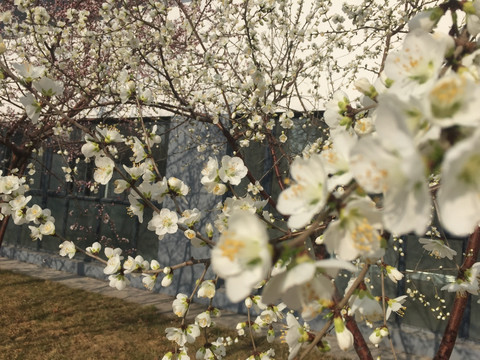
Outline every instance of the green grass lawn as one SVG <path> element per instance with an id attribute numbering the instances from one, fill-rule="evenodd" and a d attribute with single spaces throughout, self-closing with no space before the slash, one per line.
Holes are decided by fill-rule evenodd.
<path id="1" fill-rule="evenodd" d="M 165 338 L 165 328 L 180 326 L 179 320 L 172 317 L 160 316 L 154 306 L 142 306 L 97 294 L 71 288 L 49 281 L 42 280 L 6 271 L 0 271 L 0 358 L 9 360 L 18 359 L 50 359 L 161 359 L 165 353 L 173 349 L 173 344 Z M 227 349 L 227 359 L 246 359 L 251 353 L 251 346 L 246 338 L 242 338 L 240 342 Z M 288 359 L 287 345 L 278 343 L 274 346 L 277 359 Z M 208 337 L 212 341 L 219 336 L 228 336 L 235 337 L 236 333 L 231 330 L 217 329 Z M 264 336 L 258 339 L 257 344 L 260 350 L 266 351 L 269 347 Z M 199 338 L 196 344 L 188 346 L 193 351 L 190 358 L 195 359 L 195 352 L 204 340 Z M 308 359 L 319 359 L 319 354 L 311 354 Z"/>

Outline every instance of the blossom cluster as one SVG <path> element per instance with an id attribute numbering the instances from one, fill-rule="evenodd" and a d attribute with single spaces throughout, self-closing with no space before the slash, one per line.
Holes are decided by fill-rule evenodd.
<path id="1" fill-rule="evenodd" d="M 269 344 L 277 337 L 276 323 L 286 321 L 284 336 L 291 360 L 316 337 L 308 322 L 324 316 L 333 327 L 341 350 L 348 350 L 354 344 L 348 321 L 364 322 L 374 330 L 368 338 L 375 346 L 390 336 L 388 317 L 404 310 L 406 294 L 394 298 L 367 286 L 367 268 L 375 268 L 382 280 L 398 284 L 406 275 L 383 258 L 394 238 L 414 233 L 430 256 L 455 262 L 457 253 L 431 220 L 438 218 L 439 226 L 453 236 L 466 236 L 477 231 L 480 220 L 480 118 L 475 104 L 480 95 L 479 45 L 470 39 L 480 33 L 480 2 L 451 2 L 423 11 L 409 3 L 401 15 L 370 1 L 360 6 L 343 4 L 342 14 L 332 14 L 326 2 L 254 1 L 243 4 L 236 2 L 177 3 L 149 2 L 129 8 L 108 0 L 96 12 L 97 23 L 88 23 L 89 11 L 70 9 L 60 21 L 29 0 L 15 1 L 17 10 L 28 14 L 26 23 L 13 21 L 11 12 L 0 13 L 0 20 L 15 41 L 0 41 L 1 99 L 11 106 L 12 128 L 22 127 L 27 144 L 16 152 L 39 152 L 49 135 L 60 149 L 73 138 L 72 127 L 82 132 L 83 144 L 72 152 L 58 150 L 69 159 L 93 165 L 92 188 L 104 186 L 128 201 L 127 211 L 164 243 L 166 237 L 198 248 L 191 259 L 177 263 L 164 263 L 95 242 L 84 253 L 103 263 L 110 286 L 122 291 L 132 276 L 142 276 L 143 286 L 152 291 L 160 274 L 163 287 L 170 286 L 183 267 L 201 265 L 205 267 L 191 293 L 177 293 L 171 309 L 182 325 L 166 328 L 166 337 L 174 347 L 163 359 L 190 359 L 193 344 L 212 327 L 220 313 L 213 303 L 223 293 L 233 303 L 243 302 L 249 319 L 236 326 L 239 338 L 249 333 L 265 333 Z M 332 49 L 352 51 L 363 48 L 345 35 L 346 29 L 375 29 L 370 38 L 394 40 L 392 32 L 405 32 L 407 18 L 412 18 L 398 48 L 385 55 L 380 66 L 369 68 L 378 75 L 375 79 L 357 78 L 355 96 L 340 89 L 331 94 L 321 120 L 310 109 L 321 106 L 323 74 L 340 71 L 340 60 L 331 56 Z M 60 239 L 59 254 L 72 259 L 80 247 L 56 233 L 51 211 L 28 203 L 32 200 L 25 175 L 19 170 L 0 175 L 0 220 L 11 217 L 16 225 L 29 224 L 34 241 L 51 234 Z M 198 159 L 187 156 L 185 170 L 198 171 L 187 162 L 202 161 L 202 170 L 191 176 L 197 184 L 161 173 L 152 148 L 163 140 L 157 126 L 147 127 L 144 120 L 165 111 L 181 118 L 178 128 L 188 129 L 179 140 L 193 139 L 185 148 L 198 150 Z M 441 287 L 460 296 L 479 294 L 478 263 L 460 272 L 455 281 Z M 219 337 L 196 348 L 196 359 L 223 359 L 234 339 Z M 446 10 L 464 13 L 464 30 L 454 23 L 448 35 L 436 29 Z M 379 58 L 380 50 L 369 50 L 370 54 L 356 55 L 356 65 L 345 66 L 343 80 L 362 65 L 367 57 Z M 199 209 L 192 190 L 201 184 L 214 208 Z M 258 146 L 266 156 L 261 176 L 248 157 Z M 194 298 L 209 304 L 192 320 L 187 317 Z M 295 139 L 302 132 L 320 134 L 296 151 Z M 253 354 L 251 359 L 274 359 L 273 349 Z M 76 175 L 69 165 L 62 168 L 67 182 L 74 182 Z M 344 292 L 337 287 L 339 275 L 351 278 Z M 38 49 L 21 41 L 24 34 L 37 38 Z M 313 345 L 324 352 L 331 348 L 325 340 Z M 132 128 L 126 130 L 120 122 L 132 118 Z M 229 155 L 217 157 L 226 142 Z M 177 127 L 172 125 L 167 134 L 175 139 Z M 48 34 L 55 34 L 55 46 L 49 41 Z M 213 139 L 216 130 L 224 139 Z M 80 79 L 70 73 L 78 68 Z"/>
<path id="2" fill-rule="evenodd" d="M 16 225 L 34 223 L 28 226 L 31 232 L 31 238 L 34 240 L 41 240 L 44 235 L 53 235 L 55 232 L 55 220 L 49 209 L 43 209 L 37 204 L 30 206 L 28 204 L 33 197 L 30 195 L 25 196 L 30 187 L 25 183 L 25 178 L 14 175 L 6 175 L 5 177 L 0 169 L 0 219 L 2 220 L 11 216 Z"/>

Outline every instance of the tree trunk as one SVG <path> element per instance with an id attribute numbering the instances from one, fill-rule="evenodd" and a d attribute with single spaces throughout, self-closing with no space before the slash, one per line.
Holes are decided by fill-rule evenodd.
<path id="1" fill-rule="evenodd" d="M 0 248 L 2 245 L 4 237 L 7 227 L 10 217 L 11 216 L 5 216 L 3 220 L 0 223 Z"/>
<path id="2" fill-rule="evenodd" d="M 451 314 L 440 345 L 434 360 L 444 360 L 449 359 L 453 350 L 461 323 L 462 323 L 463 316 L 470 294 L 463 296 L 457 295 L 455 299 L 454 303 L 450 312 Z M 465 253 L 466 255 L 463 263 L 459 271 L 457 278 L 462 278 L 465 270 L 470 269 L 477 259 L 480 245 L 480 227 L 477 227 L 474 233 L 470 236 Z"/>
<path id="3" fill-rule="evenodd" d="M 345 315 L 346 325 L 347 329 L 351 332 L 354 338 L 354 347 L 359 359 L 366 360 L 373 360 L 370 350 L 362 334 L 359 329 L 357 324 L 355 320 L 352 316 Z"/>

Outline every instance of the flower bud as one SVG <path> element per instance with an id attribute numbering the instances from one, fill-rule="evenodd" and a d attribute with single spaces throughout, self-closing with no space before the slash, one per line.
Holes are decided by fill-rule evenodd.
<path id="1" fill-rule="evenodd" d="M 339 123 L 340 126 L 345 126 L 348 130 L 351 127 L 352 123 L 352 119 L 350 117 L 346 116 L 343 116 Z"/>
<path id="2" fill-rule="evenodd" d="M 365 78 L 361 78 L 356 81 L 354 85 L 357 90 L 366 96 L 370 98 L 375 98 L 378 94 L 378 93 L 373 85 Z"/>
<path id="3" fill-rule="evenodd" d="M 160 269 L 160 265 L 157 260 L 152 260 L 150 264 L 150 266 L 152 270 L 156 270 Z"/>
<path id="4" fill-rule="evenodd" d="M 353 345 L 353 336 L 351 332 L 346 328 L 342 318 L 339 316 L 334 318 L 334 325 L 337 338 L 337 341 L 340 348 L 344 351 L 346 351 L 350 349 Z"/>
<path id="5" fill-rule="evenodd" d="M 268 343 L 272 343 L 274 341 L 275 337 L 275 332 L 273 328 L 267 331 L 267 341 Z"/>
<path id="6" fill-rule="evenodd" d="M 240 322 L 242 323 L 237 323 L 236 327 L 237 333 L 240 337 L 241 336 L 245 335 L 245 331 L 246 323 L 244 322 Z"/>
<path id="7" fill-rule="evenodd" d="M 462 8 L 465 13 L 470 15 L 474 15 L 476 14 L 476 10 L 474 5 L 472 1 L 466 1 L 465 3 L 464 1 Z"/>
<path id="8" fill-rule="evenodd" d="M 190 240 L 194 239 L 196 235 L 195 231 L 191 229 L 188 229 L 184 231 L 184 233 L 185 237 L 189 239 Z"/>
<path id="9" fill-rule="evenodd" d="M 389 277 L 392 282 L 396 283 L 404 277 L 404 275 L 394 267 L 387 265 L 386 268 L 387 276 Z"/>
<path id="10" fill-rule="evenodd" d="M 322 340 L 317 347 L 321 352 L 329 352 L 331 350 L 331 346 L 329 342 L 326 340 Z"/>
<path id="11" fill-rule="evenodd" d="M 380 330 L 380 332 L 381 336 L 385 337 L 389 335 L 389 331 L 388 328 L 384 327 L 383 326 Z"/>
<path id="12" fill-rule="evenodd" d="M 167 287 L 171 285 L 173 280 L 173 274 L 171 273 L 169 273 L 162 279 L 161 284 L 163 287 Z"/>
<path id="13" fill-rule="evenodd" d="M 380 333 L 379 328 L 376 328 L 369 337 L 370 342 L 375 345 L 377 345 L 381 342 L 383 338 Z"/>
<path id="14" fill-rule="evenodd" d="M 98 254 L 100 252 L 101 248 L 101 244 L 98 242 L 94 242 L 91 247 L 88 247 L 87 246 L 86 251 L 92 254 Z"/>
<path id="15" fill-rule="evenodd" d="M 213 235 L 213 227 L 211 223 L 207 223 L 205 228 L 206 230 L 207 235 L 209 239 L 212 239 Z"/>

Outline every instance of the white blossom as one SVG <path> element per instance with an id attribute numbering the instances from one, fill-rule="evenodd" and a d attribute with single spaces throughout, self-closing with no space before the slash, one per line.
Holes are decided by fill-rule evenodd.
<path id="1" fill-rule="evenodd" d="M 442 224 L 446 230 L 455 235 L 462 236 L 472 233 L 478 225 L 480 220 L 480 203 L 478 199 L 480 195 L 480 149 L 478 145 L 480 142 L 480 130 L 476 130 L 473 135 L 459 142 L 446 153 L 442 166 L 441 176 L 442 182 L 440 189 L 437 196 L 440 218 Z"/>
<path id="2" fill-rule="evenodd" d="M 178 229 L 178 215 L 174 212 L 166 208 L 164 208 L 160 210 L 160 212 L 155 214 L 149 222 L 147 228 L 152 231 L 156 231 L 155 232 L 161 240 L 165 234 L 171 234 L 175 233 Z"/>
<path id="3" fill-rule="evenodd" d="M 121 274 L 113 274 L 109 276 L 109 286 L 112 287 L 116 288 L 118 290 L 124 290 L 128 284 L 129 282 L 127 278 Z"/>
<path id="4" fill-rule="evenodd" d="M 420 238 L 419 241 L 423 246 L 424 249 L 430 252 L 430 255 L 438 259 L 446 257 L 450 260 L 458 253 L 446 245 L 444 241 L 440 239 L 432 239 Z"/>
<path id="5" fill-rule="evenodd" d="M 401 49 L 389 55 L 386 60 L 384 72 L 386 76 L 394 82 L 392 88 L 398 95 L 417 94 L 426 88 L 436 79 L 444 60 L 444 56 L 446 52 L 453 43 L 449 44 L 435 37 L 431 34 L 421 29 L 415 29 L 407 34 Z"/>
<path id="6" fill-rule="evenodd" d="M 361 320 L 365 320 L 369 322 L 373 322 L 381 320 L 383 317 L 383 313 L 382 308 L 380 304 L 371 294 L 368 290 L 356 289 L 349 301 L 350 307 L 349 314 L 354 315 L 357 321 Z"/>
<path id="7" fill-rule="evenodd" d="M 115 142 L 123 142 L 123 138 L 118 129 L 112 126 L 106 127 L 102 127 L 96 126 L 96 130 L 102 138 L 104 142 L 104 143 L 109 144 Z"/>
<path id="8" fill-rule="evenodd" d="M 347 329 L 341 317 L 335 317 L 334 319 L 335 331 L 337 339 L 338 344 L 341 350 L 346 351 L 352 348 L 354 340 L 353 337 L 352 333 Z"/>
<path id="9" fill-rule="evenodd" d="M 404 275 L 394 267 L 388 265 L 385 267 L 387 275 L 392 282 L 396 283 L 400 280 L 403 279 Z"/>
<path id="10" fill-rule="evenodd" d="M 372 344 L 377 345 L 382 341 L 384 337 L 388 336 L 389 332 L 387 328 L 383 326 L 384 327 L 379 327 L 374 330 L 369 337 L 370 342 L 372 342 Z"/>
<path id="11" fill-rule="evenodd" d="M 176 295 L 176 299 L 172 302 L 172 308 L 175 315 L 179 317 L 184 317 L 187 311 L 188 311 L 189 305 L 188 296 L 184 294 L 180 293 Z"/>
<path id="12" fill-rule="evenodd" d="M 211 299 L 215 296 L 216 288 L 216 286 L 213 280 L 206 280 L 204 281 L 203 281 L 198 290 L 197 295 L 199 297 L 203 297 Z"/>
<path id="13" fill-rule="evenodd" d="M 146 288 L 151 291 L 153 289 L 157 279 L 157 275 L 143 274 L 142 282 L 145 287 Z"/>
<path id="14" fill-rule="evenodd" d="M 369 193 L 383 193 L 384 197 L 383 208 L 383 222 L 386 229 L 398 235 L 413 231 L 422 236 L 430 222 L 431 200 L 425 176 L 425 167 L 422 159 L 414 144 L 414 140 L 402 117 L 396 115 L 383 118 L 377 125 L 377 136 L 370 135 L 360 139 L 351 151 L 351 169 L 357 182 Z"/>
<path id="15" fill-rule="evenodd" d="M 231 301 L 236 302 L 243 300 L 247 296 L 248 296 L 255 285 L 266 277 L 271 265 L 271 260 L 270 249 L 268 243 L 268 235 L 264 226 L 255 216 L 245 212 L 233 213 L 229 221 L 228 228 L 221 236 L 217 244 L 212 251 L 212 266 L 215 273 L 225 279 L 227 295 Z"/>
<path id="16" fill-rule="evenodd" d="M 407 295 L 403 295 L 396 298 L 390 299 L 388 299 L 387 304 L 388 306 L 386 312 L 386 319 L 388 320 L 392 312 L 394 312 L 402 316 L 405 309 L 405 305 L 404 307 L 403 304 L 406 300 L 407 299 Z"/>
<path id="17" fill-rule="evenodd" d="M 39 230 L 42 235 L 51 235 L 55 234 L 55 226 L 53 222 L 49 220 L 39 226 Z"/>
<path id="18" fill-rule="evenodd" d="M 125 275 L 126 274 L 134 272 L 135 270 L 142 269 L 147 269 L 149 265 L 148 266 L 148 262 L 144 260 L 142 256 L 139 255 L 134 258 L 130 256 L 128 256 L 127 260 L 126 260 L 123 265 Z"/>
<path id="19" fill-rule="evenodd" d="M 67 256 L 71 259 L 73 258 L 76 252 L 76 248 L 73 242 L 69 241 L 64 241 L 63 243 L 59 245 L 60 250 L 59 252 L 60 256 Z"/>
<path id="20" fill-rule="evenodd" d="M 344 91 L 339 90 L 334 93 L 332 99 L 326 104 L 324 116 L 325 121 L 329 127 L 332 133 L 333 132 L 349 130 L 351 126 L 352 122 L 351 118 L 347 116 L 347 110 L 350 105 L 350 101 L 347 95 Z"/>
<path id="21" fill-rule="evenodd" d="M 113 176 L 114 165 L 114 161 L 108 157 L 104 156 L 96 156 L 95 161 L 96 169 L 94 173 L 94 180 L 99 183 L 103 185 L 107 184 Z"/>
<path id="22" fill-rule="evenodd" d="M 37 123 L 41 113 L 42 107 L 41 105 L 32 94 L 28 93 L 27 94 L 19 99 L 22 104 L 25 108 L 27 116 L 29 117 L 33 124 Z"/>
<path id="23" fill-rule="evenodd" d="M 30 225 L 28 226 L 31 232 L 30 236 L 32 240 L 42 240 L 43 236 L 38 228 L 39 227 L 31 226 Z"/>
<path id="24" fill-rule="evenodd" d="M 45 71 L 45 67 L 43 66 L 35 66 L 29 63 L 13 63 L 12 66 L 16 69 L 20 76 L 22 76 L 26 82 L 32 82 L 34 78 L 35 79 L 39 78 L 43 75 Z"/>
<path id="25" fill-rule="evenodd" d="M 200 330 L 197 324 L 192 324 L 187 326 L 184 330 L 177 328 L 170 327 L 165 329 L 167 339 L 176 342 L 179 346 L 183 347 L 187 343 L 193 343 L 200 334 Z"/>
<path id="26" fill-rule="evenodd" d="M 246 166 L 244 165 L 243 160 L 238 157 L 232 157 L 225 155 L 222 159 L 222 164 L 220 168 L 218 173 L 220 178 L 223 182 L 229 182 L 233 185 L 238 185 L 241 181 L 246 175 L 248 170 Z"/>
<path id="27" fill-rule="evenodd" d="M 277 205 L 277 210 L 284 215 L 290 215 L 288 222 L 289 227 L 296 228 L 300 228 L 308 224 L 316 213 L 320 211 L 325 204 L 327 195 L 326 175 L 321 158 L 317 155 L 313 155 L 308 159 L 296 158 L 289 169 L 294 182 L 290 187 L 281 192 Z"/>
<path id="28" fill-rule="evenodd" d="M 171 285 L 173 280 L 173 275 L 174 274 L 170 273 L 164 276 L 161 282 L 161 284 L 163 287 L 167 287 Z"/>
<path id="29" fill-rule="evenodd" d="M 174 193 L 179 196 L 185 196 L 187 195 L 189 191 L 189 187 L 179 179 L 174 177 L 170 177 L 168 180 L 168 186 L 170 190 Z"/>
<path id="30" fill-rule="evenodd" d="M 382 256 L 384 252 L 382 246 L 380 233 L 382 226 L 381 213 L 375 208 L 375 204 L 369 199 L 363 198 L 350 201 L 340 212 L 339 219 L 330 223 L 323 237 L 323 242 L 329 251 L 335 252 L 339 258 L 348 261 L 353 260 L 359 256 L 366 258 L 378 258 Z"/>
<path id="31" fill-rule="evenodd" d="M 466 12 L 466 17 L 467 29 L 471 36 L 477 36 L 480 32 L 480 1 L 476 0 L 471 1 L 473 2 L 467 2 L 463 7 Z"/>
<path id="32" fill-rule="evenodd" d="M 140 223 L 143 223 L 143 218 L 144 204 L 136 197 L 132 194 L 128 194 L 128 199 L 130 203 L 130 205 L 127 209 L 127 210 L 130 214 L 135 215 L 137 216 Z"/>
<path id="33" fill-rule="evenodd" d="M 212 324 L 211 316 L 209 311 L 206 311 L 199 314 L 195 317 L 195 322 L 199 327 L 203 328 L 210 327 Z"/>
<path id="34" fill-rule="evenodd" d="M 464 271 L 462 277 L 457 278 L 457 280 L 442 287 L 441 290 L 445 290 L 449 292 L 456 292 L 461 296 L 465 296 L 466 292 L 474 295 L 478 295 L 479 287 L 478 276 L 480 269 L 480 262 L 476 262 L 478 263 L 473 264 L 471 268 Z"/>
<path id="35" fill-rule="evenodd" d="M 188 227 L 191 227 L 200 219 L 201 215 L 201 211 L 196 208 L 195 208 L 191 210 L 185 210 L 182 212 L 182 216 L 178 221 L 179 224 L 182 224 Z"/>
<path id="36" fill-rule="evenodd" d="M 416 14 L 413 18 L 409 20 L 408 25 L 411 32 L 417 29 L 421 29 L 424 31 L 428 32 L 432 31 L 437 24 L 442 15 L 444 14 L 442 9 L 439 7 L 434 7 L 436 8 L 427 9 Z"/>
<path id="37" fill-rule="evenodd" d="M 121 260 L 124 258 L 120 256 L 122 250 L 118 248 L 114 249 L 107 247 L 105 249 L 105 254 L 108 258 L 107 265 L 104 269 L 103 272 L 108 275 L 110 274 L 114 274 L 120 270 L 121 268 Z"/>
<path id="38" fill-rule="evenodd" d="M 89 158 L 100 154 L 100 149 L 99 144 L 97 144 L 94 140 L 87 136 L 85 138 L 85 144 L 83 144 L 81 149 L 82 153 L 85 157 L 85 158 Z"/>
<path id="39" fill-rule="evenodd" d="M 92 246 L 87 247 L 86 250 L 89 253 L 94 254 L 98 254 L 102 248 L 102 246 L 99 242 L 95 241 L 92 245 Z"/>
<path id="40" fill-rule="evenodd" d="M 205 185 L 206 183 L 215 182 L 218 176 L 218 162 L 216 158 L 210 157 L 207 163 L 203 168 L 201 172 L 203 176 L 201 180 L 201 183 Z"/>
<path id="41" fill-rule="evenodd" d="M 340 269 L 346 269 L 350 271 L 355 271 L 355 267 L 347 262 L 335 259 L 321 260 L 316 262 L 301 258 L 299 262 L 295 266 L 291 266 L 288 270 L 280 273 L 270 279 L 265 286 L 262 295 L 262 301 L 266 303 L 273 303 L 281 298 L 284 303 L 291 309 L 301 311 L 303 318 L 307 321 L 315 317 L 323 310 L 324 306 L 330 304 L 334 289 L 329 277 L 335 277 Z"/>
<path id="42" fill-rule="evenodd" d="M 42 78 L 33 82 L 33 87 L 38 91 L 44 96 L 49 97 L 56 95 L 62 95 L 64 89 L 62 83 L 58 81 L 54 81 L 46 77 L 42 77 Z"/>
<path id="43" fill-rule="evenodd" d="M 429 90 L 428 95 L 428 110 L 427 115 L 432 123 L 443 128 L 449 127 L 455 125 L 461 125 L 476 128 L 480 123 L 480 117 L 474 103 L 480 95 L 480 88 L 476 82 L 469 76 L 463 74 L 453 73 L 444 76 L 435 82 Z"/>

